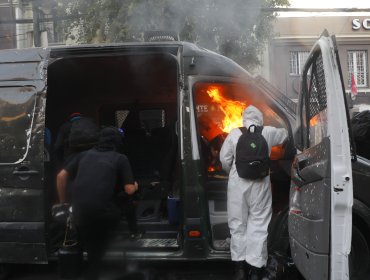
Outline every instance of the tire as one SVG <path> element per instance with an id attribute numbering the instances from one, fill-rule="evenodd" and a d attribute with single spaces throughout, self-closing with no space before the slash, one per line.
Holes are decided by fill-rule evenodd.
<path id="1" fill-rule="evenodd" d="M 365 279 L 368 277 L 370 269 L 370 254 L 369 245 L 363 233 L 353 224 L 352 231 L 352 239 L 351 252 L 349 258 L 349 262 L 350 278 L 354 280 L 357 279 Z"/>

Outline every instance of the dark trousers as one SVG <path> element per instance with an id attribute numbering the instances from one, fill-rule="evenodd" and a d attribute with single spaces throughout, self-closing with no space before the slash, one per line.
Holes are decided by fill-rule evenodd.
<path id="1" fill-rule="evenodd" d="M 79 214 L 77 225 L 78 235 L 79 233 L 79 239 L 83 247 L 86 251 L 88 255 L 88 261 L 87 270 L 84 279 L 93 280 L 99 279 L 100 270 L 102 263 L 102 259 L 103 257 L 119 221 L 120 216 L 118 208 L 112 211 L 111 209 L 102 213 L 91 211 Z"/>
<path id="2" fill-rule="evenodd" d="M 134 234 L 138 233 L 138 229 L 136 215 L 136 199 L 135 195 L 128 195 L 125 193 L 120 193 L 118 197 L 116 199 L 117 203 L 115 204 L 119 205 L 123 214 L 126 218 L 128 227 L 130 234 Z"/>

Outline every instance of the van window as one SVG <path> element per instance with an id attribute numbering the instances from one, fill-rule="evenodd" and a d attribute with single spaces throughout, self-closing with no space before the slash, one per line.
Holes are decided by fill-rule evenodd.
<path id="1" fill-rule="evenodd" d="M 164 127 L 165 125 L 165 111 L 161 109 L 146 109 L 148 110 L 143 110 L 139 111 L 139 117 L 142 128 L 144 128 L 149 133 L 152 129 L 157 128 Z"/>
<path id="2" fill-rule="evenodd" d="M 194 88 L 199 140 L 201 149 L 201 154 L 209 176 L 222 172 L 219 157 L 219 152 L 226 137 L 231 129 L 242 126 L 242 112 L 247 106 L 252 104 L 262 111 L 264 119 L 264 124 L 279 127 L 285 127 L 284 121 L 256 94 L 251 92 L 243 85 L 232 83 L 208 83 L 200 82 L 195 84 Z M 276 147 L 272 153 L 274 159 L 281 157 L 280 148 Z"/>
<path id="3" fill-rule="evenodd" d="M 31 135 L 31 131 L 34 109 L 35 111 L 35 100 L 36 92 L 34 87 L 9 87 L 7 88 L 2 88 L 0 95 L 0 132 L 1 130 L 0 139 L 0 163 L 17 163 L 22 161 L 26 156 Z"/>
<path id="4" fill-rule="evenodd" d="M 115 111 L 115 119 L 116 127 L 134 127 L 137 129 L 144 129 L 149 134 L 154 128 L 160 128 L 165 126 L 165 109 L 142 109 L 137 112 L 128 110 L 119 110 Z M 135 116 L 138 112 L 138 120 L 136 120 Z"/>
<path id="5" fill-rule="evenodd" d="M 321 53 L 314 62 L 313 67 L 312 75 L 310 78 L 310 91 L 308 97 L 309 103 L 309 107 L 307 111 L 309 123 L 309 134 L 308 132 L 309 139 L 308 143 L 310 147 L 314 146 L 322 141 L 323 138 L 327 137 L 327 104 L 326 89 L 324 72 L 322 58 Z"/>

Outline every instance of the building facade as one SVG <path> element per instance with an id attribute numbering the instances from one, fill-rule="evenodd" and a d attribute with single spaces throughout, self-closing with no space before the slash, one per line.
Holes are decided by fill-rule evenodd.
<path id="1" fill-rule="evenodd" d="M 0 0 L 0 49 L 19 48 L 28 48 L 37 46 L 44 47 L 52 45 L 56 45 L 65 44 L 64 31 L 61 27 L 58 28 L 62 19 L 58 19 L 56 13 L 57 2 L 53 0 L 48 1 L 32 0 Z"/>
<path id="2" fill-rule="evenodd" d="M 4 21 L 0 25 L 0 49 L 6 49 L 15 48 L 16 46 L 16 31 L 15 26 L 13 22 L 15 18 L 15 11 L 9 0 L 0 0 L 0 21 Z"/>
<path id="3" fill-rule="evenodd" d="M 348 14 L 345 16 L 315 16 L 293 17 L 278 17 L 275 24 L 275 31 L 276 35 L 269 45 L 268 50 L 268 69 L 263 72 L 266 79 L 268 80 L 283 93 L 293 100 L 297 100 L 300 87 L 300 75 L 311 48 L 322 32 L 326 29 L 331 35 L 335 35 L 336 37 L 346 91 L 350 94 L 352 85 L 355 84 L 358 93 L 353 101 L 354 104 L 370 104 L 370 84 L 369 70 L 370 66 L 369 62 L 370 46 L 370 12 L 368 16 L 357 16 Z"/>

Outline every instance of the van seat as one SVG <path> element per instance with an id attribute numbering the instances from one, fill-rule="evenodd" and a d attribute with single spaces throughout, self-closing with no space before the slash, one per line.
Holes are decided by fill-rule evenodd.
<path id="1" fill-rule="evenodd" d="M 175 161 L 177 150 L 177 141 L 175 133 L 170 127 L 161 127 L 152 129 L 151 133 L 152 155 L 152 166 L 154 171 L 158 173 L 162 181 L 171 181 L 173 168 Z"/>

